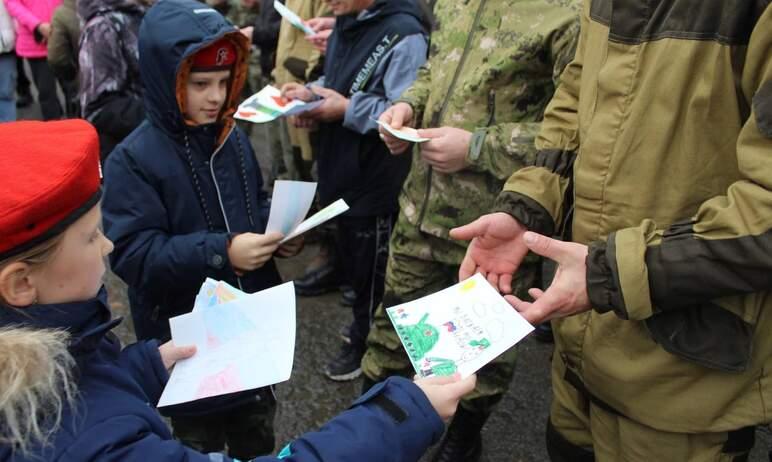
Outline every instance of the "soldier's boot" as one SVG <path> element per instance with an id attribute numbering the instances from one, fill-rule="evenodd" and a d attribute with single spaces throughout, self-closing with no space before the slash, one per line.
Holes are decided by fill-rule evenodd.
<path id="1" fill-rule="evenodd" d="M 482 428 L 490 414 L 470 411 L 460 405 L 431 461 L 434 462 L 476 462 L 480 459 L 482 452 Z"/>

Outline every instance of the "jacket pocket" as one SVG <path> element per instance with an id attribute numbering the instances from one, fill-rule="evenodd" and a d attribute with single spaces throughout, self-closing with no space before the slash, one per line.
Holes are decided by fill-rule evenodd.
<path id="1" fill-rule="evenodd" d="M 754 326 L 744 321 L 740 316 L 713 303 L 706 303 L 658 313 L 646 320 L 646 324 L 654 340 L 664 349 L 675 356 L 708 368 L 729 372 L 742 372 L 746 369 L 751 358 Z"/>

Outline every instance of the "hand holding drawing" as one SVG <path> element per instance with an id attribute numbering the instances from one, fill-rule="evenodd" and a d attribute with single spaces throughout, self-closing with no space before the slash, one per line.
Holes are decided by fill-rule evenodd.
<path id="1" fill-rule="evenodd" d="M 383 122 L 398 130 L 406 126 L 413 126 L 413 109 L 408 103 L 401 102 L 391 106 L 380 115 L 379 121 Z M 391 134 L 383 127 L 379 127 L 380 136 L 391 153 L 395 155 L 404 153 L 410 145 L 410 143 L 400 139 Z"/>
<path id="2" fill-rule="evenodd" d="M 431 139 L 421 146 L 421 152 L 422 158 L 440 173 L 448 174 L 457 172 L 463 169 L 467 166 L 466 158 L 472 136 L 472 133 L 462 129 L 451 127 L 439 127 L 441 128 L 422 129 L 418 130 L 418 135 L 423 137 Z"/>
<path id="3" fill-rule="evenodd" d="M 279 246 L 279 241 L 284 237 L 280 232 L 272 232 L 267 234 L 245 233 L 236 235 L 232 240 L 228 249 L 228 255 L 231 265 L 236 272 L 242 272 L 251 271 L 259 268 L 268 261 Z"/>
<path id="4" fill-rule="evenodd" d="M 307 112 L 304 116 L 305 117 L 326 122 L 341 120 L 344 116 L 349 104 L 350 100 L 334 90 L 314 85 L 310 88 L 314 95 L 322 97 L 323 101 L 321 105 Z"/>
<path id="5" fill-rule="evenodd" d="M 158 349 L 163 363 L 166 369 L 170 370 L 178 360 L 186 359 L 191 357 L 196 353 L 196 349 L 195 345 L 181 346 L 175 346 L 173 341 L 169 341 L 158 347 Z"/>
<path id="6" fill-rule="evenodd" d="M 523 240 L 530 250 L 537 254 L 555 261 L 558 265 L 556 273 L 552 282 L 545 292 L 536 288 L 529 289 L 529 293 L 536 301 L 527 303 L 513 295 L 505 296 L 506 300 L 531 323 L 539 323 L 550 319 L 568 316 L 591 309 L 586 287 L 586 261 L 588 253 L 588 247 L 582 244 L 560 241 L 532 232 L 526 232 L 523 236 Z"/>
<path id="7" fill-rule="evenodd" d="M 476 384 L 476 375 L 472 375 L 460 381 L 460 374 L 455 374 L 451 376 L 438 376 L 419 379 L 415 379 L 415 384 L 422 390 L 429 400 L 435 410 L 443 420 L 447 421 L 455 414 L 459 401 L 462 397 L 472 391 Z"/>

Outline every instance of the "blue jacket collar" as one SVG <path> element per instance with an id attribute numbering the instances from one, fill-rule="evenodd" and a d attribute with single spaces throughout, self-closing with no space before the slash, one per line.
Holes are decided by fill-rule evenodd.
<path id="1" fill-rule="evenodd" d="M 105 335 L 122 321 L 122 318 L 113 319 L 107 303 L 107 293 L 103 286 L 96 297 L 87 301 L 57 304 L 40 304 L 21 309 L 6 306 L 0 307 L 0 326 L 18 326 L 42 329 L 60 329 L 68 331 L 71 336 L 69 351 L 76 357 L 94 350 Z"/>

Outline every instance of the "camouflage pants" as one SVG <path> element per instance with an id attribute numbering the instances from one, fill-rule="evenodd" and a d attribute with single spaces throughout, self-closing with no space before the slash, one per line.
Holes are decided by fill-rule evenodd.
<path id="1" fill-rule="evenodd" d="M 391 237 L 385 282 L 385 290 L 382 303 L 377 308 L 367 341 L 367 350 L 362 361 L 362 370 L 367 377 L 374 381 L 380 381 L 392 375 L 412 377 L 415 373 L 384 308 L 408 302 L 445 288 L 458 282 L 458 267 L 465 253 L 465 248 L 455 242 L 431 236 L 421 232 L 400 213 Z M 471 412 L 488 414 L 508 389 L 515 369 L 516 349 L 512 348 L 479 371 L 476 389 L 462 400 L 462 406 Z M 513 288 L 519 297 L 527 297 L 526 290 L 531 287 L 539 287 L 540 268 L 538 261 L 529 260 L 519 271 L 519 276 L 513 283 Z"/>

